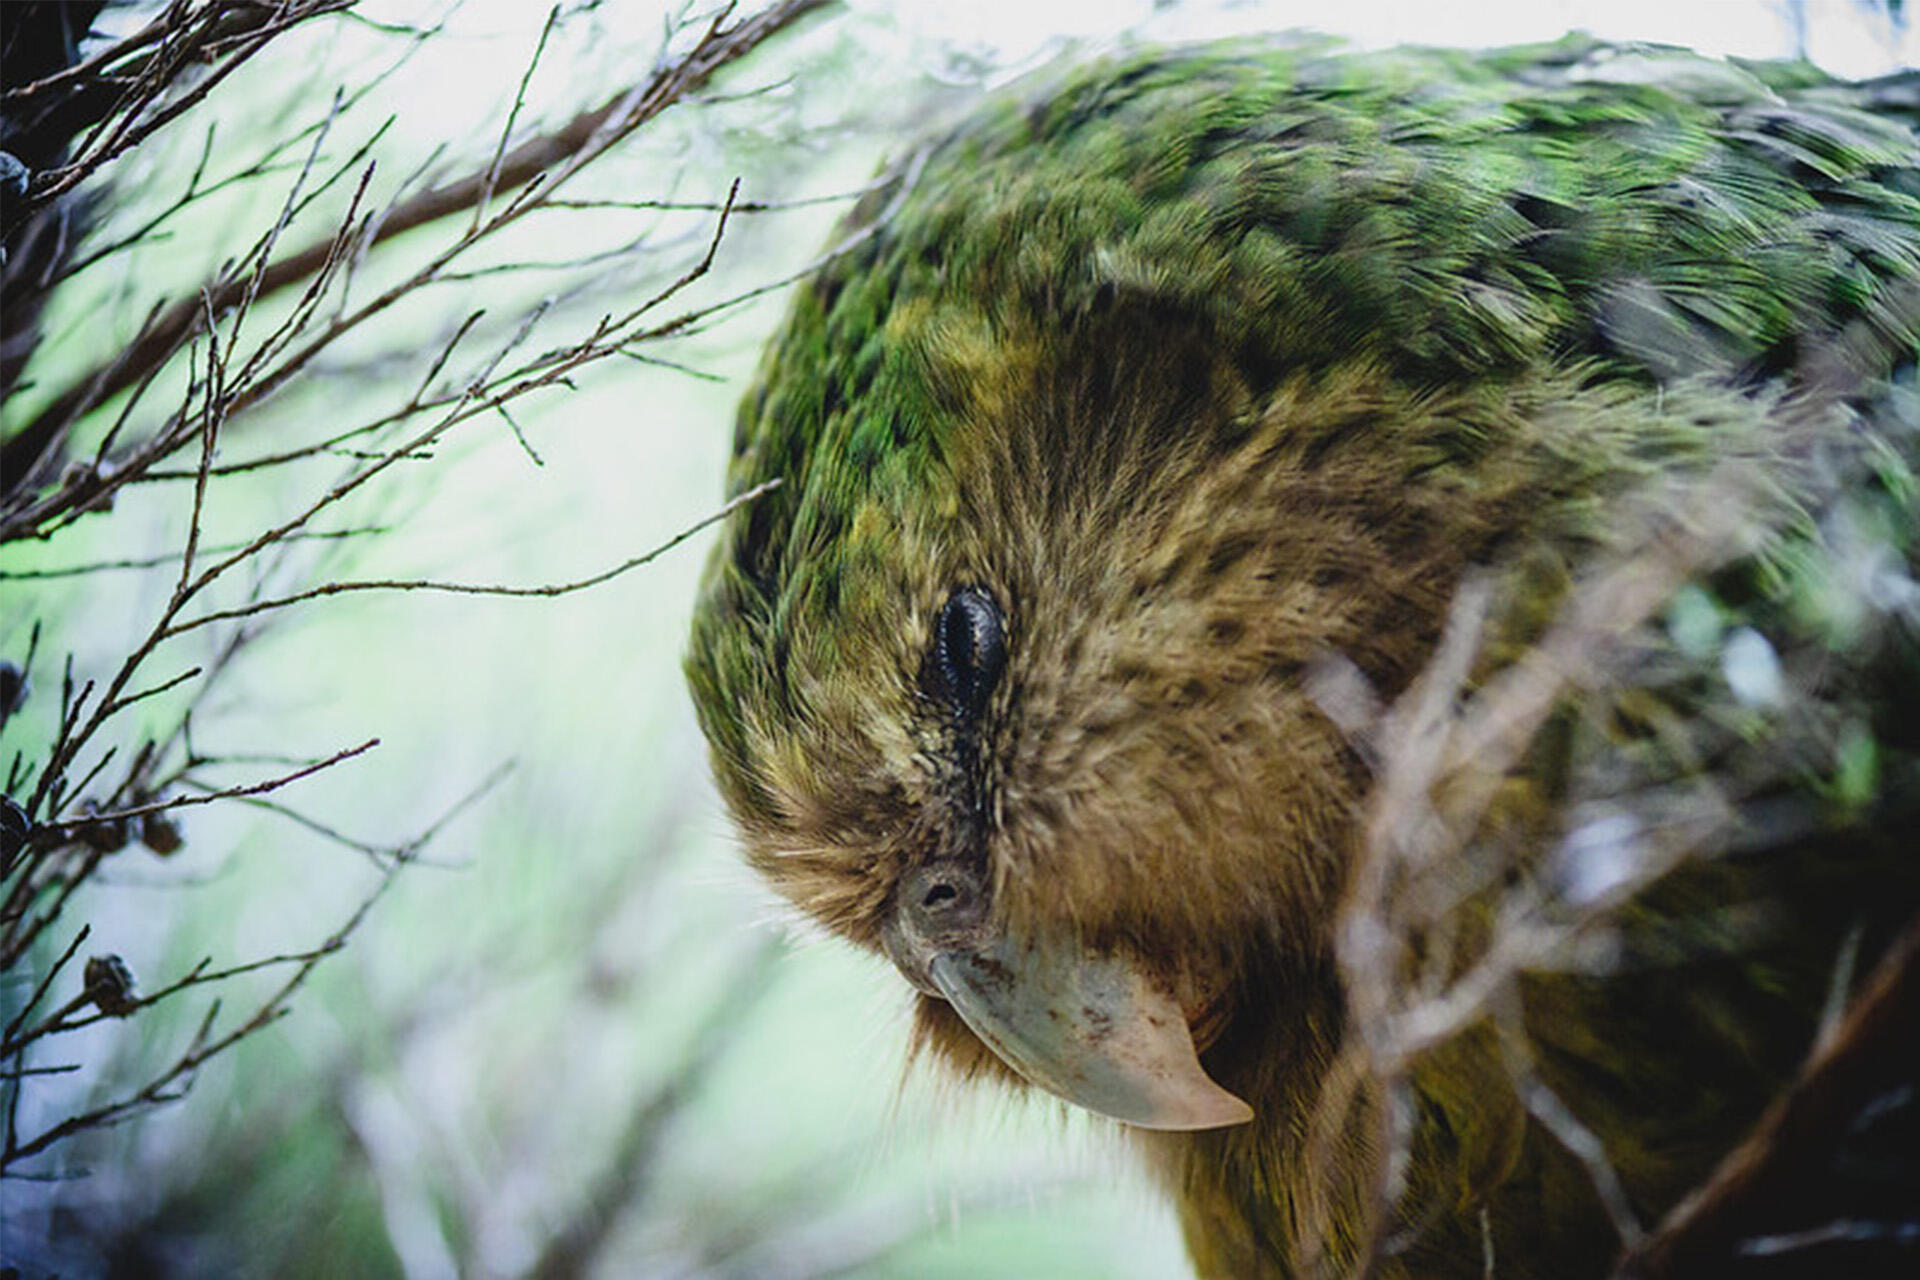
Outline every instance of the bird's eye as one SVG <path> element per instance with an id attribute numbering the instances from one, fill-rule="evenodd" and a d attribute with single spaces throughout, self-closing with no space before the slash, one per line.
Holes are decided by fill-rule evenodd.
<path id="1" fill-rule="evenodd" d="M 962 719 L 971 720 L 979 715 L 1005 664 L 1005 634 L 1002 613 L 993 597 L 981 589 L 969 587 L 955 591 L 943 606 L 938 618 L 927 672 L 930 691 Z"/>

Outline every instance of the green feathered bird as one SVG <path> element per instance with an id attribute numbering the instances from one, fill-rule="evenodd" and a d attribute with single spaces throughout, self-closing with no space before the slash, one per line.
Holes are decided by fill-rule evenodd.
<path id="1" fill-rule="evenodd" d="M 718 781 L 756 867 L 807 916 L 892 960 L 917 993 L 915 1046 L 964 1075 L 1033 1085 L 1123 1122 L 1176 1203 L 1203 1275 L 1602 1275 L 1720 1161 L 1794 1078 L 1816 1032 L 1920 903 L 1920 480 L 1920 164 L 1914 75 L 1846 85 L 1801 64 L 1750 64 L 1574 39 L 1511 51 L 1350 53 L 1310 41 L 1243 42 L 1122 56 L 1004 92 L 900 162 L 848 219 L 845 246 L 801 288 L 739 416 L 730 489 L 779 484 L 730 516 L 703 587 L 687 667 Z M 1893 1215 L 1873 1264 L 1912 1259 L 1913 1202 L 1898 1171 L 1860 1194 Z M 1711 1266 L 1762 1256 L 1724 1240 Z"/>

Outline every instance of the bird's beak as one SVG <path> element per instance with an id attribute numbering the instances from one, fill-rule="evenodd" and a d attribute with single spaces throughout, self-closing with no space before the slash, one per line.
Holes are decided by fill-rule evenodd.
<path id="1" fill-rule="evenodd" d="M 1186 1016 L 1179 1003 L 1128 956 L 1088 954 L 1072 947 L 1011 939 L 992 922 L 989 897 L 978 875 L 958 860 L 941 860 L 920 867 L 903 878 L 883 933 L 883 944 L 899 970 L 922 991 L 948 1001 L 973 1032 L 1010 1067 L 1032 1083 L 1082 1107 L 1143 1128 L 1170 1130 L 1210 1129 L 1247 1122 L 1254 1115 L 1249 1105 L 1214 1082 L 1201 1067 Z"/>

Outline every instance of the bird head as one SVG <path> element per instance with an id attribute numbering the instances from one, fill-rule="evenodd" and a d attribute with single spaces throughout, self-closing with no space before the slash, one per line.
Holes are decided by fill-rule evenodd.
<path id="1" fill-rule="evenodd" d="M 1303 690 L 1310 665 L 1339 652 L 1386 688 L 1405 683 L 1437 627 L 1459 555 L 1490 536 L 1485 506 L 1447 500 L 1458 487 L 1415 482 L 1513 416 L 1507 402 L 1408 391 L 1366 359 L 1278 374 L 1239 339 L 1189 277 L 1140 279 L 1114 267 L 1100 226 L 1032 254 L 1042 228 L 1086 204 L 1011 176 L 990 203 L 949 193 L 928 218 L 882 226 L 805 288 L 742 410 L 733 485 L 782 481 L 729 522 L 705 584 L 687 665 L 718 779 L 756 868 L 802 912 L 859 945 L 885 953 L 917 992 L 917 1042 L 967 1074 L 1006 1074 L 1143 1128 L 1207 1128 L 1247 1119 L 1248 1106 L 1210 1081 L 1196 1059 L 1231 1026 L 1282 999 L 1262 983 L 1277 957 L 1323 955 L 1362 778 L 1355 752 Z"/>
<path id="2" fill-rule="evenodd" d="M 1419 55 L 1328 58 L 1285 45 L 1152 56 L 997 97 L 876 185 L 849 217 L 840 247 L 800 290 L 739 414 L 730 482 L 734 494 L 778 482 L 727 522 L 696 615 L 687 669 L 719 782 L 755 865 L 799 910 L 859 945 L 884 952 L 919 994 L 919 1041 L 970 1074 L 1000 1070 L 1138 1126 L 1208 1127 L 1246 1118 L 1246 1107 L 1210 1083 L 1195 1058 L 1287 1005 L 1286 972 L 1323 972 L 1366 779 L 1359 755 L 1311 694 L 1313 667 L 1335 656 L 1384 699 L 1404 689 L 1429 654 L 1468 566 L 1505 562 L 1515 636 L 1549 610 L 1581 545 L 1605 539 L 1607 502 L 1646 474 L 1698 465 L 1734 421 L 1764 421 L 1767 399 L 1700 379 L 1674 390 L 1605 362 L 1652 254 L 1675 235 L 1665 203 L 1577 210 L 1540 185 L 1566 155 L 1520 108 L 1489 111 L 1481 94 L 1531 92 L 1520 77 L 1436 82 Z M 1686 171 L 1691 149 L 1635 154 Z M 1572 87 L 1595 111 L 1617 106 L 1606 90 Z"/>
<path id="3" fill-rule="evenodd" d="M 1277 571 L 1299 578 L 1298 616 L 1331 625 L 1339 594 L 1307 565 L 1283 565 L 1268 522 L 1245 508 L 1257 478 L 1220 460 L 1269 446 L 1241 379 L 1189 319 L 1123 300 L 1044 320 L 899 297 L 881 322 L 888 348 L 862 403 L 846 403 L 791 489 L 769 495 L 780 509 L 734 525 L 711 580 L 691 667 L 723 787 L 757 868 L 801 910 L 856 943 L 883 951 L 917 992 L 921 1041 L 968 1071 L 995 1065 L 1092 1109 L 1152 1127 L 1206 1127 L 1246 1118 L 1246 1106 L 1207 1080 L 1195 1059 L 1225 1015 L 1247 940 L 1317 918 L 1351 787 L 1345 749 L 1301 700 L 1276 696 L 1285 673 L 1309 659 L 1312 637 L 1286 634 L 1264 601 Z M 861 457 L 867 434 L 888 436 L 877 457 Z"/>

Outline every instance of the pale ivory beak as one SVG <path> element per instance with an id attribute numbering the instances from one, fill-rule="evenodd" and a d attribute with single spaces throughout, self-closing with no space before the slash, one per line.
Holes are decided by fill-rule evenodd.
<path id="1" fill-rule="evenodd" d="M 971 1030 L 1009 1066 L 1030 1082 L 1081 1107 L 1146 1129 L 1199 1130 L 1244 1123 L 1254 1116 L 1249 1105 L 1211 1080 L 1200 1065 L 1187 1019 L 1179 1004 L 1130 959 L 1014 942 L 991 924 L 988 897 L 969 868 L 943 860 L 910 872 L 900 886 L 882 941 L 900 971 L 921 990 L 947 1000 Z"/>

